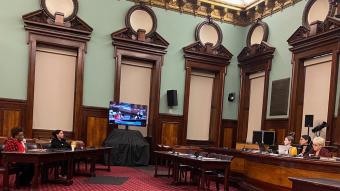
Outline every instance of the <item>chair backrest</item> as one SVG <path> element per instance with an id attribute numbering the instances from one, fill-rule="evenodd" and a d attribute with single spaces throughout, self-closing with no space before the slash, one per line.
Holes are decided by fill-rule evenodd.
<path id="1" fill-rule="evenodd" d="M 337 146 L 324 146 L 323 148 L 327 149 L 331 154 L 332 152 L 332 156 L 335 157 L 338 155 L 339 150 Z"/>
<path id="2" fill-rule="evenodd" d="M 159 145 L 156 145 L 156 151 L 171 151 L 174 149 L 170 146 L 164 145 L 157 144 Z"/>
<path id="3" fill-rule="evenodd" d="M 27 150 L 36 149 L 40 148 L 40 146 L 36 143 L 26 143 L 26 146 Z"/>
<path id="4" fill-rule="evenodd" d="M 40 143 L 40 147 L 43 149 L 51 149 L 51 143 Z"/>
<path id="5" fill-rule="evenodd" d="M 223 160 L 232 161 L 234 157 L 229 155 L 220 155 L 220 159 Z"/>
<path id="6" fill-rule="evenodd" d="M 4 144 L 4 142 L 9 138 L 7 137 L 0 137 L 0 144 Z"/>
<path id="7" fill-rule="evenodd" d="M 209 153 L 207 152 L 201 152 L 200 151 L 199 156 L 206 157 L 207 157 Z"/>
<path id="8" fill-rule="evenodd" d="M 218 158 L 218 154 L 214 153 L 209 153 L 208 156 L 210 158 Z"/>
<path id="9" fill-rule="evenodd" d="M 74 141 L 70 141 L 70 145 L 73 144 L 77 145 L 76 146 L 76 148 L 84 148 L 85 147 L 85 143 L 81 140 L 72 140 Z"/>
<path id="10" fill-rule="evenodd" d="M 36 143 L 36 139 L 26 139 L 26 143 L 31 143 L 29 144 Z"/>
<path id="11" fill-rule="evenodd" d="M 176 152 L 187 153 L 190 151 L 191 152 L 198 152 L 202 151 L 202 149 L 198 147 L 194 146 L 177 146 L 172 149 L 176 151 Z"/>

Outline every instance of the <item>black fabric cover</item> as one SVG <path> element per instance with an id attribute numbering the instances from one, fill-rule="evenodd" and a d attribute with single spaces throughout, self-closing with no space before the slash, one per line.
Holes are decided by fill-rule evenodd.
<path id="1" fill-rule="evenodd" d="M 113 129 L 109 135 L 104 142 L 104 146 L 112 147 L 111 156 L 111 165 L 129 166 L 133 166 L 148 165 L 149 161 L 149 151 L 150 147 L 148 143 L 144 138 L 142 134 L 138 131 L 132 130 L 117 129 Z"/>

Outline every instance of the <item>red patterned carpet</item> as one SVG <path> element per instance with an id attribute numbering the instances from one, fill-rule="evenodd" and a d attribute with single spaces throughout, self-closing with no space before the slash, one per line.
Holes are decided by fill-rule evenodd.
<path id="1" fill-rule="evenodd" d="M 44 191 L 93 191 L 97 190 L 102 191 L 111 191 L 113 190 L 122 191 L 176 191 L 182 190 L 184 191 L 192 191 L 197 190 L 197 186 L 191 186 L 185 185 L 177 186 L 171 184 L 172 180 L 173 179 L 165 177 L 157 178 L 153 177 L 153 166 L 145 167 L 121 167 L 116 166 L 111 168 L 111 172 L 104 171 L 98 170 L 96 172 L 97 176 L 129 177 L 127 181 L 120 185 L 95 184 L 91 184 L 87 183 L 88 177 L 80 177 L 78 176 L 73 179 L 73 184 L 70 186 L 66 186 L 55 184 L 46 184 L 40 185 L 39 190 Z M 15 176 L 11 176 L 11 190 L 15 190 L 14 187 L 14 182 Z M 216 190 L 215 186 L 211 186 L 211 190 Z M 237 189 L 231 188 L 230 191 L 237 191 Z M 28 188 L 24 189 L 19 190 L 31 190 Z M 222 190 L 223 188 L 222 184 L 220 190 Z M 2 187 L 2 180 L 1 185 Z"/>

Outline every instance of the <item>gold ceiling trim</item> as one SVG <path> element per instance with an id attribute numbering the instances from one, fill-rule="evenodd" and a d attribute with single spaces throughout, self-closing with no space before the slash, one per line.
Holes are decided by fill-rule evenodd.
<path id="1" fill-rule="evenodd" d="M 128 0 L 138 3 L 143 3 L 152 6 L 175 11 L 196 16 L 205 17 L 211 16 L 214 20 L 222 22 L 229 23 L 241 26 L 246 26 L 252 24 L 255 20 L 267 17 L 288 7 L 295 4 L 302 0 L 266 0 L 256 1 L 248 5 L 244 8 L 211 0 Z"/>

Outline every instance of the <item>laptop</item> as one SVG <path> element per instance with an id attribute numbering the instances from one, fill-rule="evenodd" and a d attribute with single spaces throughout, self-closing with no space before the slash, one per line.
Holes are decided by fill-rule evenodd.
<path id="1" fill-rule="evenodd" d="M 290 154 L 289 153 L 290 146 L 283 145 L 279 145 L 278 148 L 278 154 L 286 155 Z"/>

